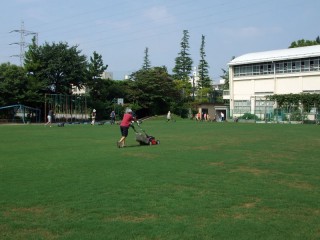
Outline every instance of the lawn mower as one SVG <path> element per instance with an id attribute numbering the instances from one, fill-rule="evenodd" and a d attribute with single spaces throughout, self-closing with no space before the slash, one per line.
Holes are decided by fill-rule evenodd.
<path id="1" fill-rule="evenodd" d="M 139 131 L 136 130 L 133 124 L 131 124 L 131 126 L 135 132 L 136 140 L 141 145 L 156 145 L 160 144 L 160 141 L 155 139 L 156 138 L 152 136 L 147 134 L 140 126 L 140 125 L 138 122 Z"/>

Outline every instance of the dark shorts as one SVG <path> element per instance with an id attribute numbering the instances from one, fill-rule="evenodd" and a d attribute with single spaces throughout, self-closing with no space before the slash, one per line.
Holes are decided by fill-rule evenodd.
<path id="1" fill-rule="evenodd" d="M 121 135 L 124 137 L 127 137 L 128 135 L 128 131 L 129 127 L 120 126 Z"/>

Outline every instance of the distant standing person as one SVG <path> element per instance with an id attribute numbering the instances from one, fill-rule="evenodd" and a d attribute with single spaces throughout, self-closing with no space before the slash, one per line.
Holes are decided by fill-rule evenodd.
<path id="1" fill-rule="evenodd" d="M 224 114 L 225 113 L 221 112 L 221 121 L 224 121 Z"/>
<path id="2" fill-rule="evenodd" d="M 115 111 L 112 111 L 110 115 L 110 124 L 115 124 Z"/>
<path id="3" fill-rule="evenodd" d="M 96 114 L 96 110 L 94 109 L 93 108 L 92 115 L 92 120 L 91 125 L 94 125 L 95 123 Z"/>
<path id="4" fill-rule="evenodd" d="M 125 145 L 126 138 L 128 135 L 128 131 L 132 121 L 136 121 L 136 119 L 133 115 L 132 110 L 128 108 L 126 111 L 120 124 L 120 127 L 121 137 L 119 141 L 117 141 L 117 147 L 120 148 L 124 147 Z"/>
<path id="5" fill-rule="evenodd" d="M 53 110 L 49 110 L 47 117 L 47 123 L 44 125 L 50 125 L 51 128 L 53 117 Z"/>
<path id="6" fill-rule="evenodd" d="M 167 121 L 168 123 L 171 119 L 171 113 L 172 112 L 168 111 L 167 116 Z"/>

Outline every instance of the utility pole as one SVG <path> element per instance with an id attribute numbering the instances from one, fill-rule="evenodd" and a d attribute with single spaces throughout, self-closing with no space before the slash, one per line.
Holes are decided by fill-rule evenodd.
<path id="1" fill-rule="evenodd" d="M 25 30 L 24 26 L 24 22 L 22 20 L 21 25 L 21 29 L 19 30 L 14 30 L 9 33 L 11 33 L 15 32 L 20 33 L 20 42 L 17 42 L 9 44 L 10 45 L 16 44 L 20 46 L 20 54 L 18 55 L 12 55 L 12 57 L 19 57 L 20 59 L 20 66 L 22 66 L 24 62 L 25 53 L 25 49 L 28 45 L 25 40 L 25 37 L 30 35 L 35 36 L 36 44 L 38 44 L 38 33 L 36 32 Z"/>

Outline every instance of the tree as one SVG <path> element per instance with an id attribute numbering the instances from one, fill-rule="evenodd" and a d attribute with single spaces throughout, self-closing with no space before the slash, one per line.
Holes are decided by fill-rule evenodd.
<path id="1" fill-rule="evenodd" d="M 177 100 L 180 95 L 177 89 L 173 80 L 168 73 L 166 67 L 162 66 L 163 67 L 152 67 L 151 69 L 147 70 L 142 69 L 138 71 L 133 73 L 130 77 L 131 81 L 130 92 L 130 98 L 136 106 L 138 106 L 144 111 L 143 115 L 152 114 L 162 114 L 168 111 L 171 103 Z"/>
<path id="2" fill-rule="evenodd" d="M 105 88 L 105 80 L 102 80 L 101 76 L 106 69 L 107 69 L 108 65 L 104 65 L 101 54 L 100 56 L 95 50 L 92 57 L 90 57 L 90 61 L 88 65 L 88 76 L 87 80 L 86 85 L 89 89 L 89 93 L 92 99 L 92 105 L 98 105 L 94 102 L 98 100 L 101 101 L 105 100 L 103 98 L 104 94 L 103 92 Z"/>
<path id="3" fill-rule="evenodd" d="M 182 40 L 180 44 L 181 48 L 181 50 L 175 60 L 175 66 L 173 70 L 174 75 L 173 76 L 175 80 L 180 80 L 189 81 L 189 77 L 191 73 L 193 61 L 190 57 L 189 50 L 189 34 L 188 30 L 183 30 L 183 36 Z"/>
<path id="4" fill-rule="evenodd" d="M 223 80 L 224 79 L 223 91 L 224 90 L 229 90 L 229 71 L 224 69 L 222 69 L 223 73 L 223 74 L 224 75 L 220 76 Z M 235 56 L 233 56 L 231 60 L 235 59 Z"/>
<path id="5" fill-rule="evenodd" d="M 144 52 L 145 54 L 143 64 L 142 69 L 147 70 L 149 70 L 151 67 L 151 63 L 149 59 L 149 53 L 148 55 L 149 51 L 147 46 Z"/>
<path id="6" fill-rule="evenodd" d="M 206 56 L 205 51 L 205 37 L 206 36 L 202 35 L 202 38 L 200 50 L 200 62 L 198 66 L 199 74 L 199 87 L 202 88 L 210 88 L 211 86 L 211 80 L 208 73 L 210 72 L 208 70 L 209 66 L 206 60 L 205 59 Z"/>
<path id="7" fill-rule="evenodd" d="M 0 106 L 7 105 L 15 104 L 19 103 L 23 103 L 26 98 L 27 88 L 28 87 L 26 73 L 24 69 L 22 67 L 8 63 L 4 63 L 0 65 Z"/>
<path id="8" fill-rule="evenodd" d="M 41 46 L 37 46 L 35 43 L 35 38 L 33 42 L 26 53 L 25 64 L 25 68 L 28 73 L 33 78 L 42 83 L 43 91 L 47 93 L 64 94 L 70 94 L 72 85 L 81 88 L 86 83 L 87 71 L 87 64 L 86 57 L 78 50 L 76 46 L 69 47 L 67 43 L 52 43 L 51 46 L 48 42 Z"/>
<path id="9" fill-rule="evenodd" d="M 297 41 L 292 42 L 290 46 L 288 47 L 290 48 L 303 47 L 305 46 L 320 45 L 320 40 L 319 36 L 314 40 L 309 40 L 301 39 Z"/>
<path id="10" fill-rule="evenodd" d="M 223 75 L 219 76 L 224 80 L 223 89 L 224 90 L 229 90 L 229 71 L 224 69 L 221 69 L 223 73 Z"/>
<path id="11" fill-rule="evenodd" d="M 90 57 L 90 62 L 88 65 L 88 71 L 89 79 L 90 79 L 88 83 L 95 80 L 96 79 L 101 79 L 101 76 L 103 73 L 108 67 L 108 65 L 104 65 L 102 58 L 101 54 L 100 56 L 95 50 L 92 57 Z"/>

